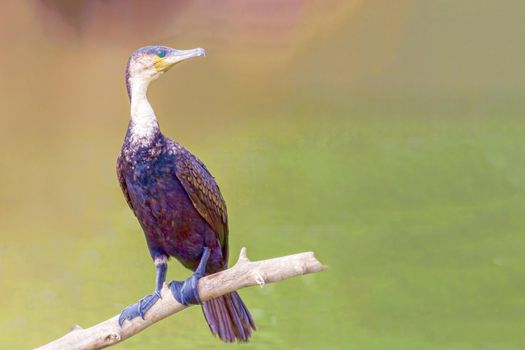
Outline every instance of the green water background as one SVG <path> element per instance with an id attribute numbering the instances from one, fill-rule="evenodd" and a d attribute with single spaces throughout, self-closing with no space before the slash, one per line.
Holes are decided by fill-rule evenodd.
<path id="1" fill-rule="evenodd" d="M 322 273 L 240 291 L 259 327 L 246 349 L 521 349 L 525 347 L 525 244 L 525 160 L 523 5 L 518 1 L 500 2 L 439 1 L 355 2 L 356 6 L 312 1 L 304 3 L 297 16 L 270 15 L 261 23 L 274 31 L 262 33 L 246 24 L 257 40 L 246 41 L 245 33 L 213 22 L 215 8 L 182 8 L 190 19 L 180 19 L 173 13 L 174 28 L 191 28 L 167 44 L 182 47 L 205 46 L 209 57 L 179 66 L 152 86 L 150 95 L 164 132 L 195 152 L 215 175 L 229 207 L 231 263 L 244 245 L 253 260 L 312 250 L 329 269 Z M 74 22 L 60 23 L 48 8 L 21 2 L 4 6 L 2 49 L 0 156 L 0 349 L 29 349 L 63 335 L 74 323 L 87 327 L 111 316 L 152 290 L 155 273 L 138 224 L 125 204 L 114 173 L 115 161 L 125 131 L 128 113 L 122 73 L 126 57 L 135 47 L 164 38 L 172 29 L 152 29 L 130 34 L 102 30 L 108 18 L 79 26 Z M 232 349 L 211 337 L 199 309 L 195 306 L 160 323 L 116 347 L 124 349 Z M 189 274 L 174 261 L 169 267 L 169 278 L 183 278 Z M 260 7 L 250 13 L 249 6 L 244 18 L 259 18 Z M 240 18 L 226 16 L 225 23 L 234 23 Z M 116 27 L 127 23 L 116 15 Z M 277 25 L 291 22 L 293 30 Z M 215 29 L 217 38 L 206 34 Z"/>

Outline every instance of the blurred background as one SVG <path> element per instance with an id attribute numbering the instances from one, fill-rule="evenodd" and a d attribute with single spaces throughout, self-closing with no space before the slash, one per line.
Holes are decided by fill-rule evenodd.
<path id="1" fill-rule="evenodd" d="M 86 327 L 112 316 L 152 290 L 155 273 L 139 225 L 123 199 L 115 173 L 115 162 L 128 124 L 129 110 L 123 70 L 130 52 L 147 44 L 163 44 L 182 49 L 204 46 L 209 56 L 179 65 L 151 86 L 149 96 L 165 134 L 184 144 L 205 162 L 219 183 L 229 208 L 232 263 L 243 245 L 253 260 L 312 250 L 330 268 L 325 272 L 240 292 L 256 319 L 259 330 L 243 349 L 525 349 L 525 212 L 525 48 L 524 1 L 381 0 L 117 1 L 24 0 L 0 3 L 0 349 L 28 349 L 63 335 L 74 323 Z M 196 306 L 162 322 L 116 347 L 123 349 L 231 349 L 210 335 L 200 310 Z M 187 277 L 190 273 L 175 262 L 170 264 L 168 279 Z"/>

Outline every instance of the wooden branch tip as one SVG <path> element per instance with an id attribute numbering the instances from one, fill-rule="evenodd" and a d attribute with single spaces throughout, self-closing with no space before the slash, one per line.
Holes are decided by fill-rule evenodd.
<path id="1" fill-rule="evenodd" d="M 198 283 L 198 289 L 201 300 L 205 301 L 215 298 L 242 288 L 258 285 L 262 288 L 265 284 L 276 282 L 296 276 L 324 271 L 325 267 L 315 257 L 313 252 L 307 252 L 259 261 L 250 261 L 247 255 L 247 251 L 244 246 L 240 252 L 238 261 L 229 269 L 201 278 Z M 101 349 L 118 343 L 140 332 L 146 328 L 169 316 L 185 309 L 187 306 L 178 303 L 172 296 L 168 287 L 165 283 L 161 293 L 162 298 L 155 303 L 147 312 L 143 320 L 139 317 L 129 321 L 125 321 L 121 328 L 118 323 L 118 315 L 88 328 L 83 328 L 78 325 L 74 325 L 69 332 L 62 337 L 38 348 L 35 350 L 56 350 L 60 349 L 83 350 Z"/>
<path id="2" fill-rule="evenodd" d="M 250 261 L 247 255 L 247 251 L 246 247 L 242 247 L 239 256 L 239 258 L 237 263 L 242 262 L 250 262 Z"/>

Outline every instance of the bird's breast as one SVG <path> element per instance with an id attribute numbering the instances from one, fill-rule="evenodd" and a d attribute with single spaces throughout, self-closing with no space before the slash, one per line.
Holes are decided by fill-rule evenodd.
<path id="1" fill-rule="evenodd" d="M 223 268 L 225 261 L 215 232 L 197 210 L 177 175 L 177 167 L 179 162 L 177 149 L 166 147 L 166 149 L 153 153 L 148 150 L 140 150 L 136 152 L 130 152 L 123 172 L 130 201 L 134 212 L 144 231 L 149 248 L 154 246 L 156 250 L 177 258 L 183 265 L 191 269 L 195 268 L 199 261 L 200 255 L 204 246 L 212 248 L 212 255 L 210 268 L 214 271 Z"/>

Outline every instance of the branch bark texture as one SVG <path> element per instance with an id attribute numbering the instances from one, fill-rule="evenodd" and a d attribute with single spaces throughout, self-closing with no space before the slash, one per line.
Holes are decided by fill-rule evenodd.
<path id="1" fill-rule="evenodd" d="M 206 301 L 242 288 L 256 285 L 263 286 L 268 283 L 272 283 L 300 275 L 324 271 L 324 266 L 315 258 L 312 252 L 303 253 L 265 260 L 252 262 L 248 259 L 245 248 L 242 248 L 238 262 L 229 269 L 201 278 L 198 284 L 200 299 Z M 83 350 L 101 349 L 118 343 L 140 332 L 146 328 L 163 319 L 188 307 L 180 304 L 173 298 L 169 289 L 165 284 L 162 293 L 162 297 L 146 314 L 144 320 L 139 317 L 130 321 L 126 320 L 121 328 L 118 324 L 118 315 L 86 329 L 76 326 L 68 333 L 62 337 L 36 349 L 37 350 L 55 350 L 60 349 Z"/>

